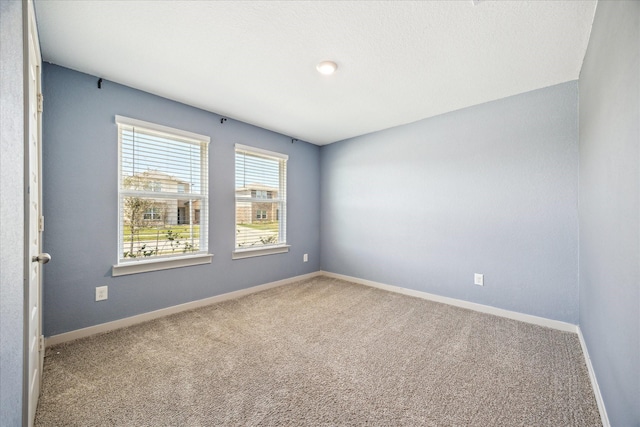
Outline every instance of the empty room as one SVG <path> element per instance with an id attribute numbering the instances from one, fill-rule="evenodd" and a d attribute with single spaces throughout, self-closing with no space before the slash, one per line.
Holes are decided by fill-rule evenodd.
<path id="1" fill-rule="evenodd" d="M 221 1 L 1 0 L 0 5 L 0 234 L 0 425 L 13 426 L 603 426 L 640 427 L 640 1 L 494 1 Z"/>

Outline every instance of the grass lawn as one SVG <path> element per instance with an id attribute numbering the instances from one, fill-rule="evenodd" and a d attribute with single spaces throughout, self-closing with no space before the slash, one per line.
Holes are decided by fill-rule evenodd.
<path id="1" fill-rule="evenodd" d="M 193 238 L 199 238 L 200 225 L 173 225 L 169 226 L 147 227 L 138 229 L 140 240 L 153 240 L 159 235 L 159 240 L 165 240 L 168 231 L 171 230 L 175 233 L 179 234 L 179 239 L 185 239 L 190 238 L 190 226 L 193 230 Z M 130 227 L 125 225 L 124 228 L 124 241 L 130 240 L 131 236 L 131 231 Z"/>
<path id="2" fill-rule="evenodd" d="M 278 232 L 279 228 L 279 223 L 277 222 L 262 222 L 260 223 L 255 223 L 247 224 L 249 223 L 242 224 L 238 224 L 236 225 L 241 226 L 249 228 L 256 230 L 269 231 Z"/>

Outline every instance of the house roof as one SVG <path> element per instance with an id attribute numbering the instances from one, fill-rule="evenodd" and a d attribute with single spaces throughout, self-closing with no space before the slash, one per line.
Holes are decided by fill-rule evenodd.
<path id="1" fill-rule="evenodd" d="M 155 170 L 146 170 L 136 174 L 133 176 L 139 177 L 143 177 L 151 179 L 157 179 L 167 181 L 173 181 L 178 183 L 189 184 L 187 181 L 181 180 L 167 173 L 161 171 Z"/>
<path id="2" fill-rule="evenodd" d="M 278 188 L 273 187 L 260 184 L 250 184 L 248 185 L 240 188 L 236 188 L 236 192 L 243 191 L 253 190 L 264 191 L 270 191 L 277 192 Z"/>
<path id="3" fill-rule="evenodd" d="M 37 19 L 44 60 L 87 73 L 129 86 L 320 145 L 423 119 L 450 111 L 568 81 L 578 79 L 596 7 L 596 0 L 516 1 L 465 0 L 461 1 L 196 1 L 185 2 L 35 0 Z M 339 66 L 334 76 L 322 76 L 315 69 L 322 60 L 334 60 Z"/>

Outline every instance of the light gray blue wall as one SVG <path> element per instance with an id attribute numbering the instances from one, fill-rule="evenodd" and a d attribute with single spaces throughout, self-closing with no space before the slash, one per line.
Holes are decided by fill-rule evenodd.
<path id="1" fill-rule="evenodd" d="M 453 112 L 429 119 L 321 147 L 321 266 L 323 270 L 572 323 L 578 322 L 578 158 L 577 85 L 574 81 Z M 484 273 L 485 287 L 473 285 L 473 273 Z"/>
<path id="2" fill-rule="evenodd" d="M 18 1 L 0 1 L 0 86 L 0 239 L 0 423 L 4 426 L 18 426 L 22 424 L 23 362 L 23 315 L 24 257 L 24 195 L 23 191 L 24 139 L 23 44 L 23 4 Z"/>
<path id="3" fill-rule="evenodd" d="M 48 336 L 311 272 L 319 270 L 319 147 L 303 142 L 291 143 L 291 138 L 232 120 L 220 124 L 220 116 L 107 81 L 98 90 L 96 77 L 46 63 L 43 76 L 45 101 L 44 122 L 44 209 L 45 219 L 44 248 L 54 259 L 46 266 L 44 281 L 44 332 Z M 186 130 L 210 136 L 210 251 L 215 255 L 212 264 L 111 278 L 111 268 L 117 257 L 117 128 L 113 119 L 116 114 Z M 235 142 L 288 154 L 288 210 L 287 239 L 291 246 L 289 253 L 232 261 L 231 256 L 234 245 L 234 146 Z M 109 285 L 109 300 L 95 303 L 95 286 Z M 309 254 L 309 263 L 302 262 L 304 252 Z"/>
<path id="4" fill-rule="evenodd" d="M 640 2 L 599 2 L 597 8 L 589 44 L 580 77 L 580 324 L 602 394 L 612 426 L 640 426 L 640 158 L 640 99 Z"/>

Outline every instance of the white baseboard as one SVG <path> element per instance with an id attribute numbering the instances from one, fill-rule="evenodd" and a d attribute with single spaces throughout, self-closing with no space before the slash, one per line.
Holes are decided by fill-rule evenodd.
<path id="1" fill-rule="evenodd" d="M 321 274 L 327 276 L 381 289 L 393 292 L 468 309 L 533 324 L 563 331 L 577 333 L 577 325 L 564 322 L 521 313 L 466 301 L 448 297 L 441 296 L 429 293 L 376 282 L 368 280 L 325 271 L 321 271 Z"/>
<path id="2" fill-rule="evenodd" d="M 321 271 L 311 273 L 297 276 L 248 288 L 194 301 L 149 312 L 101 324 L 51 336 L 45 339 L 45 346 L 47 347 L 81 338 L 122 328 L 180 312 L 189 310 L 240 297 L 268 289 L 311 278 L 321 275 Z"/>
<path id="3" fill-rule="evenodd" d="M 578 325 L 577 332 L 584 356 L 588 371 L 591 382 L 592 388 L 594 393 L 601 418 L 602 423 L 604 427 L 610 427 L 610 424 L 600 389 L 597 380 L 593 366 L 590 358 L 587 346 L 580 328 Z"/>
<path id="4" fill-rule="evenodd" d="M 381 283 L 326 271 L 315 272 L 264 284 L 203 299 L 161 309 L 109 322 L 51 336 L 45 339 L 45 345 L 49 346 L 121 328 L 184 311 L 248 295 L 253 293 L 321 275 L 344 280 L 393 292 L 433 301 L 512 319 L 564 331 L 577 333 L 579 329 L 576 325 L 564 322 L 521 313 L 424 292 Z"/>

